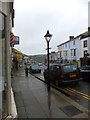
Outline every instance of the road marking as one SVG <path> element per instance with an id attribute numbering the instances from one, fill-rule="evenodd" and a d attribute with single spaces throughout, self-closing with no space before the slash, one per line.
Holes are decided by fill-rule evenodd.
<path id="1" fill-rule="evenodd" d="M 78 93 L 90 98 L 90 96 L 84 93 L 83 93 L 71 88 L 68 88 Z"/>
<path id="2" fill-rule="evenodd" d="M 80 92 L 74 89 L 68 88 L 64 88 L 67 90 L 65 91 L 66 93 L 68 89 L 69 92 L 76 93 L 80 94 L 83 98 L 90 100 L 90 96 L 89 96 L 86 94 Z M 40 80 L 44 82 L 46 81 L 42 80 Z M 59 87 L 54 86 L 57 88 Z M 63 90 L 62 88 L 61 90 Z M 34 76 L 35 76 L 35 75 L 34 74 Z M 37 75 L 36 76 L 37 78 Z"/>
<path id="3" fill-rule="evenodd" d="M 85 96 L 81 96 L 84 97 L 86 99 L 90 100 L 90 98 Z"/>
<path id="4" fill-rule="evenodd" d="M 90 96 L 89 96 L 86 94 L 80 92 L 74 89 L 68 88 L 65 89 L 71 92 L 80 94 L 80 95 L 86 99 L 90 100 Z"/>

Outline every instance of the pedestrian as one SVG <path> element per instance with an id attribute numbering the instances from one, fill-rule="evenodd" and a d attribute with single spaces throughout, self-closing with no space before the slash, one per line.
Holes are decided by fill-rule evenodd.
<path id="1" fill-rule="evenodd" d="M 18 70 L 18 60 L 16 58 L 16 70 Z"/>
<path id="2" fill-rule="evenodd" d="M 31 74 L 32 69 L 31 65 L 30 66 L 29 71 Z"/>
<path id="3" fill-rule="evenodd" d="M 13 62 L 15 70 L 18 70 L 18 61 L 16 57 L 14 57 L 13 60 Z"/>
<path id="4" fill-rule="evenodd" d="M 28 70 L 27 63 L 25 63 L 25 75 L 28 76 Z"/>

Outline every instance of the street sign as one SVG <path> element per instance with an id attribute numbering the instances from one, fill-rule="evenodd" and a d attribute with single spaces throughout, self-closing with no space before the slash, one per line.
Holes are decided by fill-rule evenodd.
<path id="1" fill-rule="evenodd" d="M 19 36 L 13 36 L 15 37 L 14 44 L 14 45 L 18 45 L 19 43 Z"/>

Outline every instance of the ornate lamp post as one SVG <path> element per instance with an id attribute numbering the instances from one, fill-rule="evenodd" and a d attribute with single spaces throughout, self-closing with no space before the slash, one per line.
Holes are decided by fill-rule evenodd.
<path id="1" fill-rule="evenodd" d="M 48 74 L 48 78 L 47 83 L 48 91 L 50 91 L 50 85 L 49 72 L 49 51 L 50 47 L 49 49 L 49 43 L 52 37 L 52 34 L 49 33 L 49 30 L 47 30 L 47 32 L 44 37 L 46 39 L 47 45 L 47 58 L 48 64 L 47 63 Z"/>

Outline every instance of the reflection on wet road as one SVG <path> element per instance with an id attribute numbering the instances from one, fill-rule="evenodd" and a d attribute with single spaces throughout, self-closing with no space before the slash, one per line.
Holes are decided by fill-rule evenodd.
<path id="1" fill-rule="evenodd" d="M 55 86 L 56 88 L 62 91 L 72 99 L 81 105 L 82 105 L 86 108 L 90 110 L 89 106 L 90 98 L 90 93 L 88 88 L 90 87 L 90 83 L 83 81 L 82 81 L 77 85 L 69 86 L 59 87 Z M 36 78 L 41 78 L 41 80 L 44 80 L 42 72 L 41 74 L 38 74 L 34 75 L 38 77 Z"/>
<path id="2" fill-rule="evenodd" d="M 52 116 L 51 113 L 51 92 L 49 90 L 48 95 L 48 103 L 47 101 L 48 104 L 49 114 L 50 118 Z"/>

